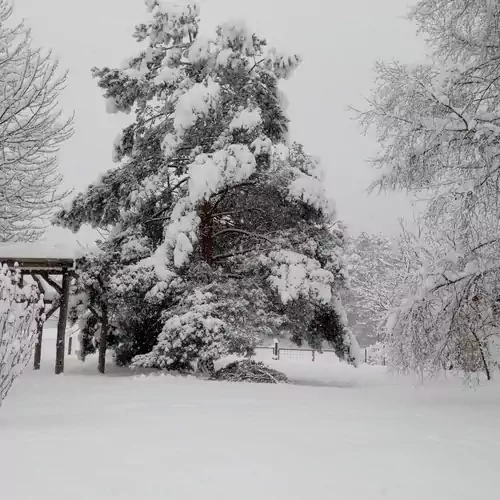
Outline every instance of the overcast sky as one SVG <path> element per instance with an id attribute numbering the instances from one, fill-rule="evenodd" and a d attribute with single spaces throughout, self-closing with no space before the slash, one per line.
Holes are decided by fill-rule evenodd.
<path id="1" fill-rule="evenodd" d="M 373 137 L 364 137 L 347 109 L 349 105 L 363 106 L 363 97 L 368 96 L 373 80 L 372 70 L 376 60 L 397 58 L 409 63 L 422 58 L 423 44 L 415 35 L 414 27 L 403 18 L 409 2 L 405 0 L 360 0 L 343 2 L 332 0 L 201 0 L 202 29 L 206 30 L 225 20 L 241 18 L 255 31 L 280 49 L 299 53 L 305 61 L 291 81 L 284 85 L 290 104 L 291 131 L 292 139 L 303 143 L 310 153 L 321 157 L 327 176 L 328 188 L 336 201 L 340 218 L 347 223 L 351 234 L 363 231 L 393 234 L 398 231 L 398 216 L 412 216 L 411 203 L 402 195 L 367 195 L 365 190 L 376 174 L 364 160 L 377 150 Z M 76 134 L 61 150 L 60 163 L 66 186 L 81 191 L 106 170 L 113 167 L 111 160 L 111 146 L 116 135 L 129 118 L 105 114 L 102 94 L 89 74 L 92 66 L 117 66 L 126 58 L 138 51 L 138 45 L 131 36 L 135 24 L 144 20 L 147 15 L 143 0 L 15 0 L 16 17 L 24 17 L 32 30 L 35 43 L 52 49 L 63 67 L 69 69 L 69 84 L 60 100 L 66 112 L 76 113 Z M 53 233 L 58 240 L 66 240 L 65 230 Z"/>

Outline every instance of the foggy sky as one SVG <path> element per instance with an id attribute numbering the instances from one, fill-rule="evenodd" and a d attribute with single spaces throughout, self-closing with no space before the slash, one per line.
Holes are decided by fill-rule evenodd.
<path id="1" fill-rule="evenodd" d="M 376 152 L 374 137 L 365 137 L 347 109 L 348 105 L 363 106 L 372 86 L 374 64 L 378 59 L 414 62 L 423 56 L 423 43 L 416 38 L 414 27 L 402 17 L 406 14 L 406 0 L 361 0 L 350 2 L 340 2 L 332 0 L 201 0 L 202 30 L 207 30 L 226 20 L 241 18 L 257 33 L 279 49 L 301 54 L 304 62 L 292 79 L 283 86 L 290 103 L 291 137 L 305 145 L 308 152 L 320 157 L 327 174 L 327 186 L 336 201 L 339 215 L 353 234 L 363 231 L 393 234 L 398 230 L 398 216 L 411 216 L 411 203 L 402 195 L 366 195 L 366 188 L 377 173 L 364 161 Z M 126 58 L 138 52 L 139 46 L 131 36 L 134 25 L 146 19 L 147 13 L 142 0 L 15 0 L 16 17 L 24 17 L 31 28 L 35 44 L 51 49 L 59 59 L 62 68 L 69 69 L 69 83 L 60 100 L 66 113 L 76 113 L 76 131 L 74 136 L 63 148 L 60 155 L 61 170 L 65 177 L 65 186 L 81 191 L 107 169 L 112 168 L 111 151 L 114 137 L 131 118 L 106 114 L 102 95 L 90 73 L 92 66 L 118 66 Z M 68 241 L 68 232 L 64 230 L 50 231 L 55 240 Z M 90 237 L 87 233 L 79 236 L 80 241 Z"/>

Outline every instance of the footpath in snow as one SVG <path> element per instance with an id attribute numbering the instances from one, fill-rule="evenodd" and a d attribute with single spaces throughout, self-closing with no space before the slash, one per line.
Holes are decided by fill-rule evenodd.
<path id="1" fill-rule="evenodd" d="M 0 411 L 0 499 L 17 500 L 164 500 L 251 500 L 339 499 L 346 500 L 467 500 L 499 498 L 498 451 L 500 447 L 500 385 L 492 383 L 471 391 L 455 379 L 441 380 L 416 389 L 411 380 L 392 377 L 379 368 L 363 367 L 357 371 L 321 355 L 315 364 L 308 358 L 270 362 L 270 351 L 258 354 L 293 379 L 293 385 L 233 384 L 162 375 L 134 376 L 127 370 L 112 368 L 105 378 L 96 373 L 95 358 L 82 365 L 73 357 L 68 358 L 65 376 L 52 375 L 54 343 L 49 340 L 45 342 L 44 364 L 40 372 L 27 371 L 18 381 Z"/>

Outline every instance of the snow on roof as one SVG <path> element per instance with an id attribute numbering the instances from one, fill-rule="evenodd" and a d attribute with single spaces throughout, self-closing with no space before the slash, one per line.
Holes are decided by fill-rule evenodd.
<path id="1" fill-rule="evenodd" d="M 45 241 L 40 242 L 28 243 L 0 243 L 0 261 L 5 260 L 43 259 L 50 260 L 73 260 L 77 257 L 79 249 L 68 245 L 56 244 L 51 244 Z"/>

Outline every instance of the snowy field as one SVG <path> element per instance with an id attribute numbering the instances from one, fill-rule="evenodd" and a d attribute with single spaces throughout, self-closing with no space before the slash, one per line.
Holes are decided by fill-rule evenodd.
<path id="1" fill-rule="evenodd" d="M 73 357 L 67 358 L 65 376 L 53 376 L 54 340 L 46 340 L 42 371 L 27 371 L 16 384 L 0 411 L 0 499 L 10 500 L 167 500 L 274 500 L 311 499 L 474 500 L 478 498 L 495 499 L 500 495 L 499 453 L 500 447 L 500 384 L 493 383 L 471 391 L 456 380 L 445 380 L 415 389 L 411 380 L 390 377 L 383 369 L 365 366 L 356 371 L 339 364 L 330 357 L 319 357 L 316 363 L 303 359 L 283 359 L 273 363 L 296 382 L 287 386 L 219 383 L 171 376 L 134 376 L 127 370 L 111 369 L 107 377 L 97 375 L 94 359 L 83 365 Z M 262 352 L 260 358 L 270 358 L 271 352 Z"/>

